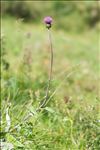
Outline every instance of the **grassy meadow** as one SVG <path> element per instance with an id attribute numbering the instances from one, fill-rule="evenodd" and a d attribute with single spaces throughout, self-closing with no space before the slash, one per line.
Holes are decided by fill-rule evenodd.
<path id="1" fill-rule="evenodd" d="M 1 139 L 3 146 L 3 150 L 8 150 L 12 149 L 17 150 L 100 150 L 100 114 L 99 110 L 100 106 L 99 98 L 99 62 L 99 41 L 98 28 L 89 29 L 83 32 L 73 32 L 64 30 L 56 29 L 54 24 L 51 29 L 53 45 L 54 57 L 53 72 L 50 90 L 49 93 L 49 100 L 45 107 L 41 109 L 41 111 L 36 113 L 35 111 L 44 97 L 48 80 L 49 67 L 50 61 L 50 51 L 48 39 L 48 33 L 42 20 L 41 21 L 40 25 L 32 23 L 25 23 L 20 19 L 16 19 L 7 17 L 1 19 L 1 115 L 2 113 L 1 122 Z M 8 115 L 10 118 L 10 127 L 7 121 L 7 109 L 8 111 Z M 9 129 L 6 131 L 8 125 Z"/>

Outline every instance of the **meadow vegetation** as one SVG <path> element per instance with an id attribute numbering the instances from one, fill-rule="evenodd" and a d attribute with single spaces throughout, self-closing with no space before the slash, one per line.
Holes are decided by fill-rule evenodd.
<path id="1" fill-rule="evenodd" d="M 76 27 L 72 18 L 76 17 L 78 14 L 75 13 L 71 19 L 69 19 L 73 27 L 69 25 L 69 30 L 64 22 L 64 17 L 60 18 L 62 26 L 59 27 L 60 21 L 53 20 L 55 25 L 51 28 L 52 36 L 54 54 L 53 75 L 51 83 L 51 87 L 49 93 L 49 100 L 46 106 L 39 112 L 35 112 L 45 95 L 46 85 L 47 87 L 50 58 L 50 49 L 49 47 L 47 30 L 44 25 L 42 15 L 41 16 L 39 22 L 24 22 L 23 19 L 12 17 L 8 15 L 3 16 L 1 22 L 1 86 L 1 141 L 3 145 L 3 150 L 8 150 L 12 149 L 17 150 L 100 150 L 100 111 L 99 78 L 99 51 L 99 31 L 98 24 L 91 28 L 86 24 L 81 21 L 81 25 L 86 29 Z M 10 126 L 9 123 L 9 118 L 7 121 L 7 114 L 10 118 Z M 52 8 L 52 2 L 47 6 Z M 56 5 L 60 4 L 55 1 Z M 57 6 L 54 10 L 59 8 Z M 38 3 L 36 7 L 39 7 Z M 75 27 L 75 30 L 71 29 Z M 75 4 L 74 5 L 79 6 Z"/>

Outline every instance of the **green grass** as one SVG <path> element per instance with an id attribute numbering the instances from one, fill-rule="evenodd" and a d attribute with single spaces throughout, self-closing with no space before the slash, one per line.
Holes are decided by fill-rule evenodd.
<path id="1" fill-rule="evenodd" d="M 1 128 L 2 134 L 1 138 L 5 139 L 6 143 L 12 143 L 14 147 L 14 150 L 20 150 L 18 149 L 27 150 L 100 150 L 100 140 L 99 129 L 100 127 L 99 120 L 100 122 L 99 101 L 99 52 L 98 29 L 90 30 L 81 34 L 77 33 L 73 33 L 61 30 L 54 30 L 52 26 L 52 35 L 54 54 L 53 79 L 50 91 L 50 95 L 53 95 L 50 100 L 46 107 L 34 116 L 29 117 L 25 122 L 24 118 L 31 112 L 34 112 L 45 95 L 45 90 L 48 78 L 49 64 L 49 57 L 50 53 L 49 50 L 47 29 L 42 25 L 26 24 L 18 20 L 6 18 L 7 19 L 2 19 L 2 29 L 3 37 L 2 50 L 5 50 L 6 54 L 2 56 L 10 65 L 9 70 L 4 70 L 2 62 L 1 65 L 1 101 L 1 109 L 2 117 Z M 5 133 L 6 121 L 6 114 L 5 112 L 9 104 L 11 102 L 9 113 L 11 120 L 11 126 L 9 132 Z M 15 129 L 14 129 L 16 125 L 20 125 Z M 30 58 L 30 64 L 28 58 Z"/>

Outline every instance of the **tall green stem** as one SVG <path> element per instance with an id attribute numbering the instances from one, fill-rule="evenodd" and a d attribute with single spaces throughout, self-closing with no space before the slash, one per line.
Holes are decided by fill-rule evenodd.
<path id="1" fill-rule="evenodd" d="M 53 61 L 53 51 L 52 42 L 50 29 L 48 28 L 49 41 L 50 45 L 50 66 L 49 77 L 47 85 L 46 93 L 45 98 L 41 105 L 40 104 L 40 108 L 43 108 L 45 105 L 48 99 L 50 86 L 51 81 L 52 77 Z"/>

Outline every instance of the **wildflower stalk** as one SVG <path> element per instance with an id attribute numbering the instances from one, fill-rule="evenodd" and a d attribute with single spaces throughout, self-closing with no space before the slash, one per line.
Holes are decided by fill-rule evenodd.
<path id="1" fill-rule="evenodd" d="M 50 85 L 52 76 L 53 60 L 53 49 L 52 44 L 51 33 L 50 29 L 52 25 L 52 18 L 50 17 L 45 17 L 44 19 L 44 23 L 45 23 L 48 30 L 49 39 L 50 47 L 50 68 L 48 81 L 47 86 L 45 97 L 43 101 L 41 102 L 39 108 L 35 111 L 37 111 L 42 108 L 44 108 L 44 106 L 45 106 L 49 96 Z"/>
<path id="2" fill-rule="evenodd" d="M 52 45 L 51 32 L 49 28 L 48 29 L 49 40 L 50 46 L 50 66 L 49 77 L 47 85 L 46 93 L 45 98 L 41 105 L 40 106 L 42 109 L 44 107 L 48 99 L 50 87 L 50 85 L 52 77 L 53 61 L 53 49 Z"/>

